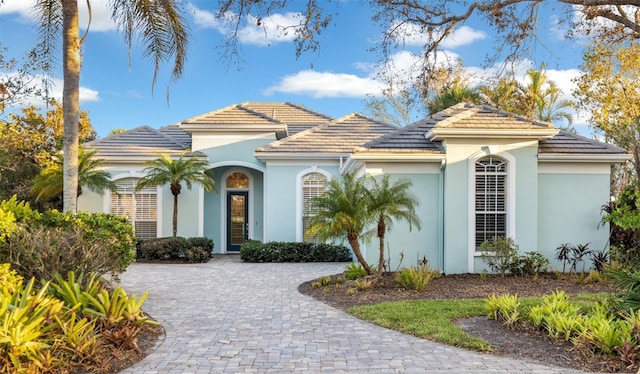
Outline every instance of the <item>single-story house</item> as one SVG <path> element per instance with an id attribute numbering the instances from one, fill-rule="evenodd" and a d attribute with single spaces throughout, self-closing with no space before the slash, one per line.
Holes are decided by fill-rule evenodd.
<path id="1" fill-rule="evenodd" d="M 218 191 L 207 192 L 200 186 L 182 189 L 179 199 L 178 236 L 205 236 L 215 240 L 217 253 L 236 253 L 244 240 L 279 241 L 302 241 L 305 228 L 309 221 L 309 201 L 324 191 L 327 181 L 348 172 L 373 175 L 389 174 L 393 178 L 408 178 L 412 183 L 412 192 L 419 202 L 417 210 L 423 228 L 410 230 L 405 222 L 396 222 L 387 237 L 391 266 L 411 266 L 424 257 L 446 273 L 479 272 L 486 268 L 480 257 L 480 243 L 497 235 L 512 237 L 523 252 L 540 251 L 557 267 L 562 265 L 554 260 L 556 248 L 563 243 L 589 243 L 593 250 L 606 249 L 609 229 L 601 224 L 601 207 L 610 200 L 610 166 L 630 159 L 626 150 L 554 128 L 551 124 L 520 117 L 491 107 L 461 103 L 406 127 L 398 128 L 355 113 L 336 119 L 293 103 L 248 102 L 223 108 L 157 129 L 144 126 L 85 144 L 95 149 L 118 186 L 117 191 L 100 195 L 88 192 L 79 197 L 78 210 L 126 215 L 134 225 L 139 238 L 171 236 L 173 199 L 168 185 L 134 192 L 135 181 L 143 176 L 144 162 L 165 154 L 177 157 L 187 150 L 191 156 L 208 160 Z M 363 245 L 366 258 L 372 263 L 377 263 L 377 244 Z"/>

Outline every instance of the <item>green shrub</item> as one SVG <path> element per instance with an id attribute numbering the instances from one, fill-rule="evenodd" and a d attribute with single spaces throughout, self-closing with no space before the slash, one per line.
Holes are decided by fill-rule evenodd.
<path id="1" fill-rule="evenodd" d="M 346 268 L 344 272 L 344 275 L 345 279 L 350 280 L 356 280 L 363 277 L 367 276 L 367 272 L 361 264 L 350 263 Z"/>
<path id="2" fill-rule="evenodd" d="M 494 273 L 499 273 L 504 276 L 504 274 L 517 267 L 518 261 L 518 247 L 512 238 L 500 237 L 494 237 L 492 240 L 483 242 L 481 246 L 483 252 L 481 258 L 489 267 Z"/>
<path id="3" fill-rule="evenodd" d="M 12 214 L 19 227 L 12 231 L 11 239 L 0 243 L 0 262 L 8 262 L 13 264 L 15 269 L 26 277 L 46 274 L 51 279 L 56 272 L 65 273 L 70 270 L 80 273 L 94 273 L 102 274 L 109 272 L 115 275 L 124 271 L 130 263 L 135 260 L 134 233 L 132 225 L 126 218 L 102 213 L 94 214 L 83 212 L 77 214 L 67 213 L 51 210 L 42 213 L 32 210 L 27 203 L 18 201 L 14 198 L 0 202 L 0 211 Z M 26 246 L 25 253 L 20 253 L 20 245 Z M 37 269 L 29 270 L 30 265 L 35 265 Z M 18 259 L 27 261 L 29 263 L 16 262 Z M 66 265 L 61 263 L 65 261 L 71 261 Z M 64 245 L 72 245 L 72 248 Z"/>
<path id="4" fill-rule="evenodd" d="M 397 273 L 395 281 L 405 288 L 418 291 L 422 291 L 428 284 L 431 280 L 440 277 L 441 273 L 439 269 L 432 270 L 427 263 L 409 268 L 404 268 Z"/>
<path id="5" fill-rule="evenodd" d="M 87 228 L 82 226 L 58 227 L 35 226 L 30 228 L 22 227 L 12 235 L 10 240 L 0 246 L 0 262 L 10 263 L 15 270 L 26 279 L 33 277 L 42 280 L 53 280 L 56 274 L 65 274 L 71 271 L 78 273 L 103 275 L 107 273 L 116 274 L 125 269 L 125 260 L 120 254 L 108 250 L 109 245 L 117 238 L 106 239 L 103 241 L 86 239 L 92 235 L 87 233 Z"/>
<path id="6" fill-rule="evenodd" d="M 214 246 L 212 239 L 201 237 L 187 238 L 179 237 L 163 238 L 151 239 L 140 241 L 138 256 L 140 259 L 153 260 L 176 260 L 194 263 L 195 262 L 205 262 L 210 259 Z"/>
<path id="7" fill-rule="evenodd" d="M 273 242 L 263 243 L 253 240 L 248 240 L 242 244 L 240 252 L 240 257 L 243 261 L 260 263 L 265 262 L 342 262 L 351 261 L 350 251 L 346 247 L 333 245 L 322 243 L 298 242 Z"/>
<path id="8" fill-rule="evenodd" d="M 535 275 L 541 273 L 547 272 L 550 268 L 550 262 L 545 256 L 538 252 L 526 252 L 523 256 L 518 256 L 517 260 L 514 264 L 516 265 L 511 271 L 512 274 L 521 275 Z"/>

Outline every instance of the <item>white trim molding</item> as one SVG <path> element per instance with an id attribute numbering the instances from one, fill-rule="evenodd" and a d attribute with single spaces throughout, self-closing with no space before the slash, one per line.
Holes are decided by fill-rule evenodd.
<path id="1" fill-rule="evenodd" d="M 468 270 L 469 273 L 474 273 L 475 258 L 482 254 L 476 250 L 475 239 L 476 224 L 475 219 L 475 199 L 476 187 L 475 189 L 476 180 L 475 163 L 480 159 L 489 156 L 497 156 L 507 161 L 507 168 L 506 189 L 507 193 L 506 236 L 515 239 L 516 229 L 516 158 L 507 152 L 497 150 L 496 148 L 487 146 L 472 155 L 467 159 L 468 177 L 469 183 L 467 189 L 468 194 L 467 201 L 467 222 Z"/>
<path id="2" fill-rule="evenodd" d="M 254 190 L 255 186 L 253 174 L 247 171 L 245 167 L 238 166 L 231 168 L 221 175 L 221 181 L 220 195 L 221 219 L 221 231 L 220 240 L 221 244 L 220 251 L 222 253 L 227 253 L 227 191 L 244 191 L 248 192 L 248 215 L 247 220 L 249 223 L 249 230 L 247 234 L 250 239 L 253 237 L 255 224 L 254 215 Z M 226 180 L 233 172 L 240 172 L 247 176 L 249 183 L 249 188 L 226 188 Z"/>
<path id="3" fill-rule="evenodd" d="M 306 175 L 312 173 L 319 173 L 323 175 L 327 178 L 327 184 L 332 178 L 331 174 L 325 170 L 320 168 L 316 165 L 315 165 L 303 170 L 299 172 L 296 176 L 296 217 L 295 215 L 296 223 L 296 241 L 300 242 L 304 240 L 304 233 L 302 232 L 303 228 L 302 222 L 303 216 L 303 191 L 302 178 Z"/>

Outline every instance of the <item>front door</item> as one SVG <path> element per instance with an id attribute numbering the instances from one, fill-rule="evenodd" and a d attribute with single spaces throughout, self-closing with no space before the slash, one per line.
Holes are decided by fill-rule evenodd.
<path id="1" fill-rule="evenodd" d="M 234 252 L 239 252 L 241 244 L 248 239 L 248 231 L 249 227 L 248 214 L 248 191 L 227 191 L 227 251 Z"/>

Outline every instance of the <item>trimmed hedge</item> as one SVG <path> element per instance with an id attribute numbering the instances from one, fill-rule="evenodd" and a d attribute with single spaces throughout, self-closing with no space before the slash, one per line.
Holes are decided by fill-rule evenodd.
<path id="1" fill-rule="evenodd" d="M 345 262 L 352 261 L 350 250 L 346 247 L 320 243 L 296 242 L 273 242 L 263 243 L 259 241 L 249 240 L 243 243 L 241 247 L 240 254 L 241 260 L 248 262 L 256 262 L 260 263 L 267 262 Z"/>
<path id="2" fill-rule="evenodd" d="M 198 262 L 207 262 L 211 257 L 214 246 L 212 239 L 204 237 L 185 238 L 181 237 L 169 237 L 167 238 L 162 238 L 143 240 L 139 242 L 138 251 L 137 255 L 138 259 L 155 260 L 176 260 L 193 263 Z"/>

